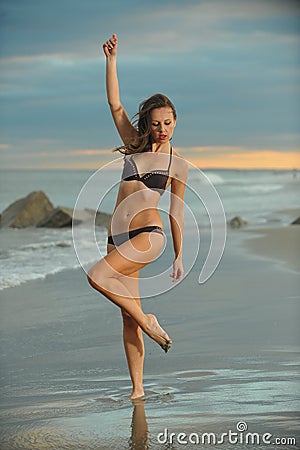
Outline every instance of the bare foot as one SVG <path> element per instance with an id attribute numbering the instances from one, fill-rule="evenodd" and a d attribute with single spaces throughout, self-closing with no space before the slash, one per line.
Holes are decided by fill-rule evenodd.
<path id="1" fill-rule="evenodd" d="M 132 393 L 130 399 L 131 397 L 131 401 L 132 400 L 140 399 L 144 397 L 144 389 L 142 388 L 138 389 L 133 389 Z"/>
<path id="2" fill-rule="evenodd" d="M 172 341 L 168 335 L 159 324 L 157 319 L 155 315 L 151 314 L 146 314 L 147 320 L 147 334 L 160 345 L 162 349 L 166 352 L 171 348 L 172 342 Z"/>
<path id="3" fill-rule="evenodd" d="M 143 384 L 138 384 L 140 385 L 133 386 L 131 395 L 130 397 L 132 400 L 143 397 L 144 395 L 144 391 Z"/>

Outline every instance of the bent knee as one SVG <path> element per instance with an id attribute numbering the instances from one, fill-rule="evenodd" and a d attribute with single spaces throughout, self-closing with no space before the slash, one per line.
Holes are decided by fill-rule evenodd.
<path id="1" fill-rule="evenodd" d="M 94 265 L 93 267 L 90 268 L 87 273 L 87 279 L 90 285 L 95 288 L 98 287 L 98 288 L 104 285 L 105 284 L 105 280 L 103 275 L 100 270 L 95 269 Z"/>

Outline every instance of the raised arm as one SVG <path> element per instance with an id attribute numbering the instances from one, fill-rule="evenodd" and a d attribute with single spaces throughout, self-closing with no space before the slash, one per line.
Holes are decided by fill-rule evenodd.
<path id="1" fill-rule="evenodd" d="M 113 119 L 119 134 L 124 144 L 127 145 L 132 142 L 137 138 L 138 134 L 136 130 L 131 123 L 125 109 L 121 103 L 120 99 L 118 78 L 117 73 L 117 54 L 118 42 L 116 34 L 113 34 L 112 37 L 103 44 L 103 50 L 106 57 L 106 87 L 107 97 Z"/>

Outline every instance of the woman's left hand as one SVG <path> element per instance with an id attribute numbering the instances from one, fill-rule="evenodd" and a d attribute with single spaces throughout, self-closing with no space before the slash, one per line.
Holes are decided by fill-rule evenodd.
<path id="1" fill-rule="evenodd" d="M 173 263 L 173 273 L 169 276 L 173 278 L 172 282 L 174 282 L 179 281 L 182 277 L 184 273 L 183 265 L 182 263 L 182 259 L 180 258 L 176 258 Z"/>
<path id="2" fill-rule="evenodd" d="M 111 38 L 106 41 L 103 45 L 103 50 L 106 57 L 112 56 L 116 56 L 117 52 L 118 42 L 117 35 L 115 34 L 113 34 Z"/>

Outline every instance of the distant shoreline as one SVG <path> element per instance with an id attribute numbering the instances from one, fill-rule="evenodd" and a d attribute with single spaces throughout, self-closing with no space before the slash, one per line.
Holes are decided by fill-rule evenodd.
<path id="1" fill-rule="evenodd" d="M 0 172 L 13 171 L 30 171 L 53 172 L 57 172 L 72 171 L 76 172 L 80 171 L 85 172 L 94 172 L 100 169 L 108 170 L 119 170 L 119 167 L 109 168 L 105 168 L 105 165 L 116 160 L 111 160 L 103 163 L 103 165 L 99 164 L 99 166 L 92 168 L 66 168 L 68 167 L 63 168 L 59 167 L 55 168 L 28 168 L 24 167 L 20 168 L 6 168 L 4 167 L 0 168 Z M 222 171 L 255 172 L 263 172 L 286 173 L 292 172 L 300 173 L 300 168 L 289 168 L 291 169 L 283 168 L 246 168 L 224 167 L 226 168 L 218 167 L 196 167 L 195 165 L 195 169 L 191 168 L 188 170 L 196 170 L 198 169 L 204 171 Z"/>

